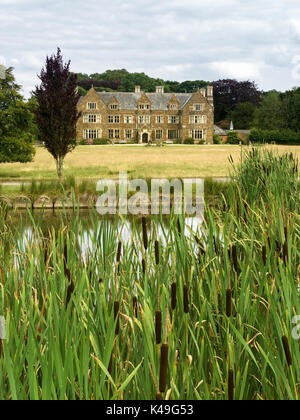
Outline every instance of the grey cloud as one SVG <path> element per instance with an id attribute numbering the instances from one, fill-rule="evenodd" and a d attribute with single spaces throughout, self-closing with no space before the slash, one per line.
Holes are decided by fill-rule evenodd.
<path id="1" fill-rule="evenodd" d="M 14 65 L 18 82 L 22 84 L 27 95 L 38 81 L 36 75 L 40 70 L 46 56 L 54 52 L 59 45 L 62 49 L 65 59 L 72 59 L 72 70 L 86 73 L 101 72 L 109 68 L 126 68 L 131 71 L 143 71 L 153 76 L 179 80 L 196 79 L 214 80 L 220 78 L 232 76 L 242 78 L 246 75 L 251 79 L 255 78 L 263 89 L 287 89 L 299 83 L 298 54 L 300 35 L 300 6 L 298 0 L 254 0 L 250 3 L 243 0 L 113 0 L 90 0 L 86 2 L 79 0 L 54 0 L 47 2 L 40 0 L 0 0 L 0 55 L 5 57 L 7 65 Z"/>

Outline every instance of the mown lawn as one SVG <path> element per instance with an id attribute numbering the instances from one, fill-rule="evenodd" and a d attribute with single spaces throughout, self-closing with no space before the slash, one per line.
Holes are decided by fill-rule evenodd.
<path id="1" fill-rule="evenodd" d="M 228 176 L 230 168 L 228 158 L 231 154 L 236 163 L 241 159 L 241 146 L 215 145 L 213 146 L 168 146 L 164 147 L 126 146 L 79 146 L 65 159 L 65 175 L 72 175 L 78 178 L 90 178 L 97 179 L 101 177 L 117 178 L 120 171 L 128 171 L 130 177 L 139 178 L 150 178 L 157 177 L 162 178 L 185 177 L 221 177 Z M 0 164 L 0 179 L 51 179 L 56 178 L 55 162 L 45 149 L 38 147 L 34 162 L 26 164 Z M 293 152 L 300 158 L 300 146 L 267 146 L 282 153 Z M 249 147 L 243 146 L 245 152 Z"/>

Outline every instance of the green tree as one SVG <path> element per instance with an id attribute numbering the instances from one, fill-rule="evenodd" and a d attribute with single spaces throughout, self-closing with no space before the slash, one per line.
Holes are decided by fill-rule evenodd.
<path id="1" fill-rule="evenodd" d="M 32 161 L 35 154 L 34 142 L 36 133 L 34 122 L 34 116 L 30 108 L 30 104 L 25 102 L 20 92 L 20 87 L 15 81 L 13 73 L 13 68 L 7 68 L 4 80 L 0 78 L 0 162 L 27 162 Z"/>
<path id="2" fill-rule="evenodd" d="M 236 129 L 246 129 L 244 130 L 250 129 L 253 123 L 256 108 L 254 104 L 247 102 L 243 102 L 236 105 L 233 110 L 228 113 L 226 119 L 234 122 L 234 125 Z"/>
<path id="3" fill-rule="evenodd" d="M 287 124 L 286 116 L 282 108 L 282 102 L 281 97 L 279 92 L 275 91 L 270 91 L 263 95 L 262 101 L 260 105 L 256 110 L 254 120 L 254 126 L 265 130 L 269 130 L 285 128 Z"/>
<path id="4" fill-rule="evenodd" d="M 242 140 L 239 136 L 237 132 L 233 131 L 230 131 L 228 134 L 227 140 L 227 144 L 238 145 Z"/>
<path id="5" fill-rule="evenodd" d="M 77 105 L 81 94 L 77 92 L 77 76 L 70 72 L 70 61 L 64 64 L 60 49 L 58 47 L 57 54 L 46 58 L 46 63 L 40 74 L 41 85 L 36 87 L 35 94 L 37 102 L 36 118 L 42 140 L 50 154 L 53 156 L 56 162 L 58 176 L 61 180 L 63 173 L 63 167 L 65 156 L 72 151 L 76 146 L 76 124 L 80 116 L 77 109 Z"/>

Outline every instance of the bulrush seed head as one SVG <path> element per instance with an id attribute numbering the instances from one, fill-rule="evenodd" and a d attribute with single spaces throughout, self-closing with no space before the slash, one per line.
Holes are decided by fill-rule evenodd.
<path id="1" fill-rule="evenodd" d="M 162 315 L 161 311 L 157 310 L 155 316 L 155 325 L 156 339 L 156 343 L 158 346 L 161 342 L 162 330 Z"/>
<path id="2" fill-rule="evenodd" d="M 142 259 L 142 267 L 143 275 L 147 274 L 146 273 L 146 263 L 145 259 Z"/>
<path id="3" fill-rule="evenodd" d="M 282 341 L 286 358 L 288 366 L 292 366 L 292 357 L 290 349 L 288 340 L 286 336 L 283 336 L 282 339 Z"/>
<path id="4" fill-rule="evenodd" d="M 187 315 L 189 312 L 189 300 L 188 291 L 188 287 L 185 283 L 184 288 L 184 311 Z"/>
<path id="5" fill-rule="evenodd" d="M 169 347 L 168 349 L 168 344 L 163 344 L 161 348 L 161 352 L 160 371 L 159 392 L 164 393 L 166 389 L 167 385 L 168 367 L 168 353 Z"/>
<path id="6" fill-rule="evenodd" d="M 177 287 L 176 282 L 173 282 L 171 288 L 171 306 L 173 312 L 176 308 L 177 300 Z"/>
<path id="7" fill-rule="evenodd" d="M 122 243 L 119 241 L 118 245 L 117 254 L 117 263 L 119 263 L 121 258 Z"/>
<path id="8" fill-rule="evenodd" d="M 138 303 L 137 298 L 135 295 L 133 298 L 133 307 L 134 315 L 137 319 L 138 307 Z"/>
<path id="9" fill-rule="evenodd" d="M 144 216 L 142 219 L 142 225 L 143 241 L 145 250 L 149 249 L 148 248 L 148 244 L 147 227 L 146 219 Z"/>
<path id="10" fill-rule="evenodd" d="M 231 317 L 232 311 L 232 289 L 227 289 L 226 294 L 226 315 L 227 317 Z"/>

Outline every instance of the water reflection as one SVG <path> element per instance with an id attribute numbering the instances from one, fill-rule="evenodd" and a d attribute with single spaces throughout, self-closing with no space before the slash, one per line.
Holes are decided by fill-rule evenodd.
<path id="1" fill-rule="evenodd" d="M 107 224 L 107 229 L 113 228 L 118 238 L 125 246 L 133 241 L 136 237 L 136 232 L 140 233 L 141 227 L 141 217 L 135 217 L 131 216 L 126 218 L 117 216 L 109 217 L 103 217 L 90 210 L 83 210 L 78 213 L 71 211 L 60 212 L 46 211 L 35 211 L 32 215 L 26 212 L 10 213 L 7 221 L 14 231 L 17 228 L 19 237 L 18 245 L 18 249 L 24 251 L 29 247 L 36 243 L 35 230 L 37 225 L 46 238 L 50 229 L 57 231 L 63 227 L 70 226 L 75 226 L 75 232 L 81 223 L 82 227 L 77 237 L 78 243 L 84 260 L 90 255 L 94 255 L 95 251 L 95 245 L 102 247 L 103 243 L 103 236 L 100 231 L 102 226 Z M 166 245 L 170 229 L 170 220 L 172 216 L 165 216 L 161 218 L 157 217 L 147 218 L 147 225 L 150 236 L 160 240 L 163 245 Z M 201 230 L 203 222 L 203 219 L 196 217 L 186 217 L 184 220 L 184 235 L 189 238 L 193 235 L 201 237 L 203 233 Z"/>

